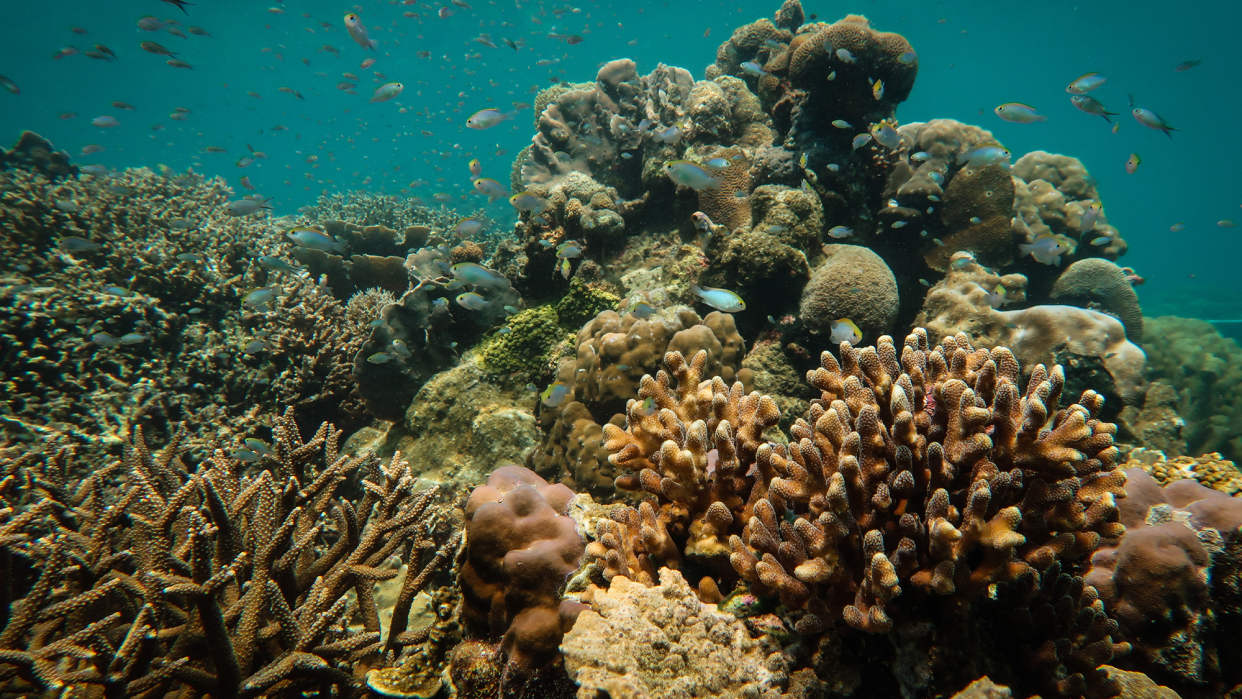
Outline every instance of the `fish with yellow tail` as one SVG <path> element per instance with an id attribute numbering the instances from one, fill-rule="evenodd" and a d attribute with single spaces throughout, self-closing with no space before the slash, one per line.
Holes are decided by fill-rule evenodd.
<path id="1" fill-rule="evenodd" d="M 832 343 L 838 345 L 843 342 L 847 342 L 851 345 L 855 345 L 861 341 L 862 337 L 862 331 L 850 318 L 842 318 L 834 321 L 830 327 L 830 334 L 829 338 Z"/>

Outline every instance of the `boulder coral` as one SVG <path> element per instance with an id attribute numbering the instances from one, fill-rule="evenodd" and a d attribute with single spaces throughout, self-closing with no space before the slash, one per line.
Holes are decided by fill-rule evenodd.
<path id="1" fill-rule="evenodd" d="M 1119 621 L 1125 638 L 1133 643 L 1136 651 L 1128 660 L 1128 666 L 1141 670 L 1191 696 L 1211 696 L 1211 684 L 1236 685 L 1240 681 L 1239 667 L 1228 659 L 1237 656 L 1240 626 L 1236 614 L 1242 592 L 1242 501 L 1188 479 L 1173 481 L 1163 488 L 1140 467 L 1125 470 L 1127 498 L 1119 502 L 1121 520 L 1125 527 L 1124 536 L 1113 538 L 1093 554 L 1086 581 L 1097 588 L 1109 614 Z"/>
<path id="2" fill-rule="evenodd" d="M 825 259 L 814 271 L 803 293 L 800 305 L 800 314 L 803 325 L 811 332 L 826 336 L 831 333 L 832 324 L 839 319 L 849 318 L 862 330 L 864 340 L 875 338 L 892 329 L 900 303 L 896 280 L 892 272 L 882 258 L 869 249 L 859 246 L 832 244 L 822 246 Z"/>
<path id="3" fill-rule="evenodd" d="M 551 485 L 522 466 L 501 466 L 490 475 L 487 483 L 473 490 L 465 506 L 467 546 L 459 577 L 462 600 L 461 620 L 468 636 L 499 643 L 498 650 L 505 663 L 505 678 L 517 680 L 558 659 L 562 634 L 571 627 L 583 605 L 560 598 L 568 576 L 576 569 L 584 548 L 573 519 L 564 515 L 574 493 L 561 484 Z"/>

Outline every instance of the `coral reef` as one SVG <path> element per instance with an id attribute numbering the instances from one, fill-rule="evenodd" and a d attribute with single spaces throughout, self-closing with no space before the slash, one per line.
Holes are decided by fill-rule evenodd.
<path id="1" fill-rule="evenodd" d="M 1076 392 L 1091 386 L 1106 396 L 1120 398 L 1110 407 L 1114 413 L 1125 403 L 1137 403 L 1145 390 L 1144 370 L 1146 358 L 1142 350 L 1126 338 L 1125 328 L 1115 317 L 1100 312 L 1069 306 L 1035 306 L 1015 311 L 1002 311 L 995 308 L 1008 301 L 1023 298 L 1027 292 L 1026 278 L 1017 274 L 1000 277 L 967 258 L 964 264 L 952 266 L 947 276 L 930 289 L 924 307 L 916 322 L 935 335 L 966 333 L 971 340 L 985 347 L 1008 346 L 1023 365 L 1061 363 L 1065 368 L 1067 378 Z"/>
<path id="2" fill-rule="evenodd" d="M 188 692 L 235 697 L 269 696 L 296 697 L 311 688 L 335 685 L 341 695 L 359 690 L 361 673 L 422 638 L 403 627 L 414 596 L 431 581 L 434 571 L 454 556 L 461 535 L 449 535 L 450 518 L 432 504 L 435 489 L 416 492 L 408 463 L 396 457 L 386 464 L 373 456 L 342 456 L 336 447 L 341 434 L 325 423 L 309 441 L 302 441 L 290 410 L 276 420 L 271 454 L 264 468 L 243 476 L 245 465 L 218 452 L 191 469 L 183 460 L 182 430 L 158 454 L 148 451 L 139 428 L 123 459 L 75 479 L 72 448 L 39 465 L 19 460 L 2 465 L 6 475 L 0 519 L 6 572 L 27 565 L 33 578 L 19 589 L 7 578 L 4 586 L 17 594 L 1 632 L 0 672 L 8 690 L 23 693 L 46 691 L 95 692 L 119 696 Z M 407 575 L 394 606 L 391 627 L 383 636 L 372 587 L 397 573 L 380 565 L 395 555 L 416 575 Z M 352 499 L 341 491 L 360 471 L 365 473 Z"/>
<path id="3" fill-rule="evenodd" d="M 468 636 L 499 644 L 499 651 L 505 662 L 501 684 L 522 679 L 559 658 L 559 646 L 563 632 L 569 629 L 584 605 L 560 597 L 568 576 L 576 569 L 584 548 L 573 519 L 564 515 L 574 493 L 561 484 L 551 485 L 520 465 L 501 466 L 490 475 L 486 484 L 475 489 L 466 504 L 467 547 L 459 578 L 462 597 L 461 619 Z"/>
<path id="4" fill-rule="evenodd" d="M 1170 387 L 1177 395 L 1172 406 L 1185 424 L 1182 432 L 1184 447 L 1169 453 L 1194 454 L 1217 452 L 1234 461 L 1242 460 L 1242 393 L 1237 389 L 1242 383 L 1242 351 L 1234 340 L 1225 338 L 1210 324 L 1202 320 L 1166 316 L 1144 319 L 1146 330 L 1144 348 L 1148 356 L 1148 370 L 1151 381 Z"/>
<path id="5" fill-rule="evenodd" d="M 774 699 L 782 696 L 781 689 L 788 679 L 778 643 L 764 634 L 754 639 L 743 622 L 730 614 L 718 611 L 715 605 L 701 603 L 679 572 L 665 568 L 659 571 L 659 585 L 650 587 L 615 576 L 609 588 L 595 593 L 589 610 L 582 612 L 562 644 L 567 672 L 579 684 L 578 699 L 590 699 L 606 692 L 607 696 L 659 699 L 687 697 L 755 698 Z"/>
<path id="6" fill-rule="evenodd" d="M 1140 670 L 1178 690 L 1184 696 L 1214 696 L 1213 685 L 1237 686 L 1240 670 L 1229 659 L 1237 657 L 1240 626 L 1236 612 L 1242 593 L 1242 500 L 1203 486 L 1192 480 L 1175 480 L 1163 488 L 1141 468 L 1126 469 L 1127 497 L 1118 503 L 1125 532 L 1095 551 L 1085 581 L 1099 590 L 1101 600 L 1136 650 L 1123 666 Z"/>

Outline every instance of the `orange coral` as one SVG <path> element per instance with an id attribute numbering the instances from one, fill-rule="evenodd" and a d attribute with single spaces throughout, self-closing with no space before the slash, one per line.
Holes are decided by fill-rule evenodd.
<path id="1" fill-rule="evenodd" d="M 906 585 L 925 594 L 975 596 L 993 583 L 1019 579 L 1046 568 L 1060 558 L 1085 556 L 1103 538 L 1122 533 L 1114 500 L 1123 494 L 1124 476 L 1115 469 L 1114 426 L 1096 419 L 1103 400 L 1090 390 L 1075 404 L 1058 411 L 1064 377 L 1060 367 L 1035 367 L 1025 393 L 1018 391 L 1019 365 L 1008 349 L 975 350 L 961 334 L 929 350 L 925 331 L 917 330 L 907 338 L 900 357 L 890 337 L 882 337 L 874 348 L 858 350 L 842 343 L 840 363 L 825 351 L 820 368 L 808 374 L 808 381 L 822 392 L 806 418 L 794 423 L 790 445 L 765 444 L 756 451 L 756 462 L 766 493 L 756 498 L 743 534 L 730 537 L 733 566 L 756 593 L 776 592 L 788 607 L 806 610 L 796 627 L 807 634 L 827 627 L 834 616 L 863 631 L 886 632 L 892 627 L 892 604 Z"/>

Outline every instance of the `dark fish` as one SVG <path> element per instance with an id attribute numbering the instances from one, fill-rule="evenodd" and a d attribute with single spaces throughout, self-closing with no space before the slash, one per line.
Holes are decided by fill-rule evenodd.
<path id="1" fill-rule="evenodd" d="M 185 8 L 186 5 L 192 5 L 195 3 L 190 3 L 183 0 L 160 0 L 163 2 L 176 6 L 188 15 L 188 12 Z"/>

